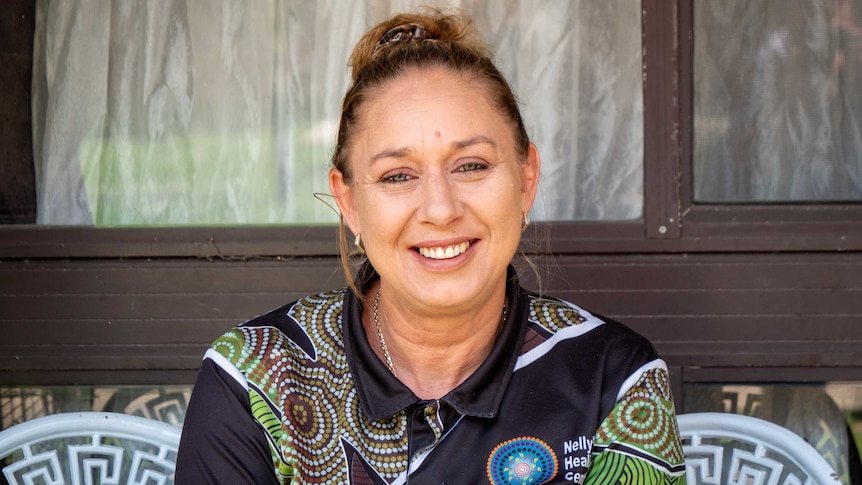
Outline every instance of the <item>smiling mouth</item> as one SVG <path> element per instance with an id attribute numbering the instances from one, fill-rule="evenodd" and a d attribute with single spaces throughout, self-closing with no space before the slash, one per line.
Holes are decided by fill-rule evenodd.
<path id="1" fill-rule="evenodd" d="M 461 243 L 453 245 L 436 247 L 419 247 L 418 252 L 423 256 L 430 259 L 442 260 L 443 259 L 451 259 L 463 253 L 470 247 L 471 243 L 470 241 L 465 241 Z"/>

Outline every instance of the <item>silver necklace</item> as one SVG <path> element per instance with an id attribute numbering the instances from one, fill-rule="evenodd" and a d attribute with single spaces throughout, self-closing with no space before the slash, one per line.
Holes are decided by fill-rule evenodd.
<path id="1" fill-rule="evenodd" d="M 388 370 L 396 377 L 397 377 L 393 362 L 380 326 L 379 317 L 379 301 L 381 292 L 381 288 L 378 288 L 375 298 L 373 308 L 373 314 L 376 331 Z M 504 300 L 501 322 L 505 322 L 507 318 L 508 310 L 507 302 Z"/>
<path id="2" fill-rule="evenodd" d="M 375 297 L 373 309 L 373 316 L 377 334 L 382 350 L 386 364 L 390 372 L 397 378 L 397 375 L 387 346 L 380 326 L 378 309 L 381 290 L 379 287 Z"/>

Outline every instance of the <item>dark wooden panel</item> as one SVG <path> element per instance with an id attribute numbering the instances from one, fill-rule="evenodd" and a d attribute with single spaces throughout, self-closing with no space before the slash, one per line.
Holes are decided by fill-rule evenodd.
<path id="1" fill-rule="evenodd" d="M 540 264 L 542 270 L 552 275 L 543 287 L 547 293 L 565 298 L 590 310 L 618 319 L 650 338 L 670 365 L 688 369 L 718 367 L 743 369 L 796 368 L 802 369 L 862 367 L 862 256 L 858 253 L 800 254 L 703 254 L 616 256 L 557 256 Z"/>
<path id="2" fill-rule="evenodd" d="M 622 321 L 628 326 L 645 335 L 654 341 L 677 342 L 681 340 L 692 342 L 704 341 L 717 342 L 764 342 L 787 339 L 809 341 L 826 341 L 833 340 L 838 336 L 845 340 L 859 341 L 862 348 L 862 318 L 858 315 L 808 315 L 804 316 L 792 315 L 751 315 L 707 316 L 701 315 L 663 316 L 639 316 L 623 317 Z"/>
<path id="3" fill-rule="evenodd" d="M 689 289 L 763 289 L 786 288 L 862 288 L 862 255 L 858 253 L 834 253 L 830 254 L 772 254 L 736 255 L 718 254 L 579 256 L 556 256 L 550 259 L 536 258 L 546 285 L 551 291 L 620 289 L 666 290 Z"/>
<path id="4" fill-rule="evenodd" d="M 778 340 L 817 341 L 833 341 L 838 335 L 842 340 L 859 342 L 862 348 L 862 326 L 858 315 L 800 317 L 784 316 L 644 316 L 621 318 L 622 322 L 656 342 L 769 342 Z M 211 316 L 207 318 L 185 319 L 158 319 L 136 320 L 132 319 L 94 320 L 35 320 L 23 325 L 17 321 L 0 321 L 0 332 L 3 336 L 2 346 L 48 345 L 123 344 L 159 344 L 163 343 L 194 344 L 209 342 L 225 330 L 251 317 L 253 313 L 234 318 Z"/>
<path id="5" fill-rule="evenodd" d="M 11 386 L 66 386 L 70 385 L 93 386 L 140 385 L 156 386 L 175 385 L 189 385 L 193 384 L 197 375 L 197 368 L 185 370 L 152 370 L 142 371 L 137 369 L 129 370 L 112 369 L 108 370 L 35 370 L 31 371 L 23 370 L 12 372 L 0 372 L 0 384 Z"/>
<path id="6" fill-rule="evenodd" d="M 679 193 L 677 189 L 680 170 L 680 127 L 681 115 L 679 101 L 679 83 L 674 80 L 678 72 L 679 57 L 677 35 L 677 2 L 661 0 L 642 0 L 643 12 L 650 12 L 643 16 L 643 60 L 644 124 L 649 135 L 644 137 L 644 213 L 646 236 L 653 239 L 677 239 L 680 235 Z"/>
<path id="7" fill-rule="evenodd" d="M 669 364 L 687 367 L 736 367 L 740 368 L 759 367 L 832 367 L 859 366 L 862 361 L 862 346 L 859 341 L 836 340 L 815 342 L 799 341 L 746 342 L 741 340 L 720 342 L 691 342 L 687 341 L 656 343 L 656 349 Z"/>
<path id="8" fill-rule="evenodd" d="M 683 225 L 680 238 L 645 238 L 646 227 L 642 221 L 588 223 L 538 222 L 526 231 L 521 247 L 528 254 L 606 255 L 631 254 L 715 253 L 736 252 L 745 253 L 862 251 L 862 220 L 858 211 L 827 206 L 843 216 L 840 220 L 818 223 L 819 211 L 779 211 L 778 215 L 797 214 L 804 222 L 790 222 L 768 219 L 745 224 L 735 222 L 733 214 L 727 214 L 729 220 L 724 222 L 700 222 Z M 76 226 L 20 226 L 4 226 L 0 232 L 0 259 L 69 258 L 94 258 L 195 257 L 217 259 L 245 259 L 259 257 L 303 257 L 334 256 L 338 254 L 335 226 L 199 227 L 155 228 L 99 228 Z"/>
<path id="9" fill-rule="evenodd" d="M 688 316 L 709 315 L 763 315 L 786 316 L 790 318 L 830 315 L 862 315 L 862 289 L 777 289 L 760 291 L 736 290 L 692 291 L 688 290 L 552 291 L 548 293 L 566 299 L 595 312 L 611 317 L 624 319 L 643 315 Z M 0 307 L 3 317 L 0 321 L 43 320 L 115 319 L 122 318 L 141 319 L 194 318 L 209 317 L 243 319 L 310 293 L 302 290 L 270 293 L 245 293 L 239 291 L 235 292 L 190 293 L 183 294 L 170 293 L 83 295 L 8 295 L 0 297 Z"/>
<path id="10" fill-rule="evenodd" d="M 787 315 L 787 316 L 862 314 L 862 289 L 774 289 L 757 291 L 724 289 L 704 291 L 698 290 L 646 290 L 602 291 L 556 292 L 560 296 L 606 315 L 612 315 L 622 318 L 639 315 Z"/>
<path id="11" fill-rule="evenodd" d="M 701 383 L 720 382 L 758 383 L 771 382 L 820 382 L 837 381 L 841 382 L 862 381 L 862 366 L 856 364 L 849 367 L 783 367 L 779 366 L 763 367 L 754 367 L 741 370 L 737 367 L 689 367 L 682 370 L 682 381 L 687 382 L 697 382 Z"/>
<path id="12" fill-rule="evenodd" d="M 318 258 L 227 260 L 216 259 L 136 260 L 7 261 L 0 263 L 0 363 L 0 383 L 21 383 L 21 375 L 33 376 L 39 382 L 62 383 L 65 378 L 103 383 L 106 370 L 122 372 L 151 372 L 156 369 L 180 373 L 184 378 L 197 369 L 204 351 L 217 336 L 234 325 L 305 295 L 344 285 L 344 278 L 336 257 Z"/>
<path id="13" fill-rule="evenodd" d="M 198 368 L 206 347 L 198 345 L 121 345 L 113 346 L 93 344 L 89 345 L 67 346 L 52 345 L 20 347 L 3 347 L 3 351 L 0 355 L 0 369 L 11 369 L 15 371 L 52 370 L 58 371 L 75 370 L 145 370 L 149 371 L 168 370 L 192 370 Z"/>
<path id="14" fill-rule="evenodd" d="M 97 258 L 194 257 L 214 259 L 243 260 L 264 256 L 271 257 L 337 256 L 338 252 L 336 226 L 247 226 L 217 227 L 131 227 L 99 228 L 80 226 L 40 226 L 21 225 L 4 227 L 0 231 L 0 258 L 6 259 L 35 258 Z"/>
<path id="15" fill-rule="evenodd" d="M 107 320 L 35 320 L 24 325 L 19 322 L 11 321 L 0 322 L 0 332 L 3 336 L 0 348 L 4 348 L 34 346 L 115 345 L 161 345 L 166 344 L 197 345 L 208 344 L 228 329 L 248 319 L 251 315 L 238 318 L 220 318 L 214 317 L 183 320 L 172 319 L 126 320 L 121 319 Z"/>
<path id="16" fill-rule="evenodd" d="M 197 368 L 206 345 L 230 326 L 310 293 L 344 285 L 336 257 L 318 258 L 226 260 L 188 259 L 159 259 L 3 261 L 0 269 L 0 382 L 20 382 L 21 372 L 43 382 L 56 372 L 70 379 L 92 374 L 97 381 L 110 370 L 126 373 L 160 371 L 186 376 Z M 545 293 L 566 298 L 593 311 L 618 319 L 650 338 L 672 366 L 680 369 L 737 368 L 862 369 L 862 257 L 861 253 L 799 254 L 560 255 L 551 259 L 537 259 Z M 535 278 L 525 271 L 527 286 L 536 287 Z"/>
<path id="17" fill-rule="evenodd" d="M 174 293 L 223 293 L 228 292 L 255 293 L 298 292 L 304 294 L 344 285 L 345 279 L 337 258 L 254 259 L 246 261 L 200 260 L 86 260 L 26 262 L 15 261 L 0 262 L 0 294 L 19 296 L 136 294 L 140 295 Z"/>
<path id="18" fill-rule="evenodd" d="M 144 319 L 188 318 L 192 319 L 211 318 L 240 320 L 256 315 L 307 294 L 306 292 L 245 294 L 238 293 L 196 293 L 178 294 L 172 293 L 139 295 L 135 294 L 105 295 L 60 295 L 0 297 L 0 309 L 4 309 L 4 317 L 0 322 L 6 321 L 49 320 L 61 320 L 76 321 L 82 319 L 103 319 L 109 321 L 117 318 Z"/>

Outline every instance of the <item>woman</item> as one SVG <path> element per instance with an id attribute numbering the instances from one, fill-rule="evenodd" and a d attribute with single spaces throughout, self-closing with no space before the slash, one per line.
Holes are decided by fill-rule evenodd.
<path id="1" fill-rule="evenodd" d="M 305 298 L 250 321 L 219 338 L 206 355 L 186 417 L 177 470 L 177 483 L 495 483 L 682 483 L 682 456 L 665 366 L 647 341 L 621 325 L 562 301 L 530 294 L 520 287 L 511 265 L 536 192 L 540 163 L 536 147 L 528 140 L 514 96 L 465 17 L 435 12 L 395 16 L 371 29 L 357 44 L 351 58 L 353 84 L 346 93 L 330 179 L 331 190 L 359 251 L 367 257 L 354 277 L 344 256 L 351 288 Z"/>

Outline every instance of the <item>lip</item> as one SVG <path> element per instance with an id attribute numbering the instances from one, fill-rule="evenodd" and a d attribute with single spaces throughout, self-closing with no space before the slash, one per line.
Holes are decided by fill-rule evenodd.
<path id="1" fill-rule="evenodd" d="M 475 238 L 470 240 L 427 242 L 414 246 L 413 249 L 418 256 L 423 260 L 429 262 L 443 262 L 456 260 L 465 253 L 469 251 L 475 243 Z"/>

